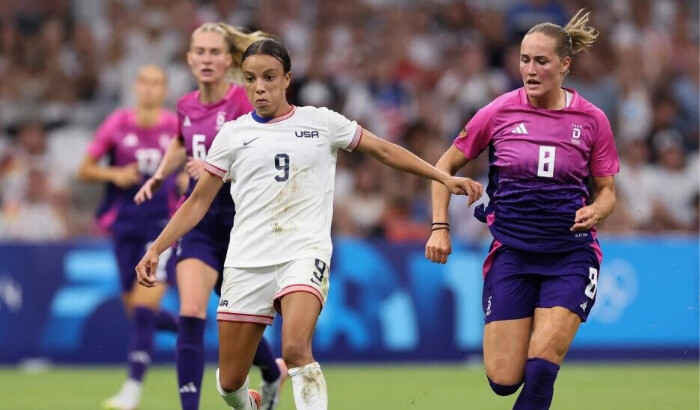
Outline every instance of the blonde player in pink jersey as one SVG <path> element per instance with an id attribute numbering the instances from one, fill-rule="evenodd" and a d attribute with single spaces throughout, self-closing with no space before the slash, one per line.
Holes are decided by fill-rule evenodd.
<path id="1" fill-rule="evenodd" d="M 589 14 L 580 10 L 564 28 L 551 23 L 536 24 L 523 38 L 520 50 L 520 72 L 525 86 L 501 96 L 475 114 L 437 164 L 438 169 L 453 174 L 488 148 L 490 161 L 488 193 L 490 201 L 487 207 L 478 206 L 474 215 L 488 225 L 494 238 L 483 268 L 484 282 L 482 302 L 485 319 L 483 350 L 486 375 L 493 391 L 499 395 L 511 395 L 524 385 L 513 409 L 522 410 L 549 409 L 553 396 L 553 389 L 559 368 L 581 323 L 586 320 L 595 300 L 602 253 L 596 237 L 596 224 L 612 213 L 616 202 L 614 176 L 620 168 L 610 125 L 604 113 L 573 90 L 561 87 L 576 52 L 589 49 L 598 35 L 588 26 Z M 432 184 L 433 232 L 426 246 L 426 257 L 434 262 L 445 263 L 451 251 L 448 216 L 449 194 L 441 185 Z"/>
<path id="2" fill-rule="evenodd" d="M 256 40 L 268 36 L 260 32 L 246 34 L 223 23 L 205 23 L 193 32 L 187 61 L 198 83 L 198 89 L 183 96 L 177 103 L 178 127 L 177 138 L 170 144 L 162 161 L 153 176 L 143 186 L 134 198 L 137 203 L 146 205 L 162 181 L 182 166 L 190 176 L 189 195 L 204 171 L 204 161 L 216 134 L 226 122 L 248 113 L 253 109 L 246 97 L 244 88 L 234 81 L 240 81 L 240 60 L 245 48 Z M 227 188 L 220 191 L 206 215 L 198 225 L 178 242 L 176 256 L 177 279 L 180 301 L 180 312 L 176 354 L 176 361 L 181 405 L 183 410 L 198 410 L 205 361 L 204 352 L 204 335 L 208 302 L 213 288 L 219 293 L 231 228 L 234 222 L 235 207 Z M 260 368 L 262 375 L 262 409 L 273 410 L 278 404 L 281 385 L 287 376 L 283 361 L 276 358 L 264 337 L 259 343 L 253 363 Z"/>
<path id="3" fill-rule="evenodd" d="M 450 193 L 469 194 L 471 202 L 481 194 L 481 185 L 467 178 L 457 178 L 440 171 L 403 148 L 379 138 L 343 116 L 325 108 L 290 106 L 285 93 L 291 79 L 291 60 L 281 43 L 269 39 L 256 42 L 247 49 L 241 59 L 247 97 L 256 110 L 225 125 L 214 140 L 206 161 L 206 169 L 192 194 L 174 216 L 137 267 L 140 284 L 154 286 L 157 257 L 171 243 L 194 227 L 204 215 L 224 181 L 231 181 L 230 192 L 237 206 L 225 266 L 224 282 L 218 312 L 220 347 L 217 387 L 225 402 L 235 410 L 257 410 L 258 406 L 249 394 L 247 376 L 258 342 L 278 311 L 283 315 L 282 334 L 283 357 L 289 369 L 296 408 L 300 410 L 324 410 L 328 408 L 326 385 L 321 368 L 312 355 L 312 340 L 317 320 L 328 294 L 332 245 L 330 236 L 336 157 L 339 149 L 358 150 L 376 158 L 386 165 L 444 183 Z"/>
<path id="4" fill-rule="evenodd" d="M 131 201 L 140 183 L 153 174 L 166 148 L 174 136 L 177 129 L 176 114 L 162 108 L 167 92 L 167 80 L 165 72 L 159 66 L 147 65 L 138 70 L 134 87 L 137 105 L 132 109 L 118 109 L 107 117 L 96 132 L 95 139 L 89 146 L 78 175 L 81 180 L 107 183 L 104 197 L 98 212 L 98 223 L 111 233 L 122 287 L 122 296 L 127 314 L 130 318 L 131 326 L 128 351 L 128 375 L 119 393 L 103 402 L 104 409 L 129 410 L 137 408 L 140 401 L 142 381 L 149 365 L 153 346 L 153 337 L 156 330 L 177 331 L 177 322 L 175 316 L 168 312 L 160 309 L 160 302 L 167 287 L 167 273 L 165 267 L 171 252 L 161 258 L 159 285 L 146 291 L 142 286 L 134 286 L 136 277 L 133 267 L 138 261 L 138 257 L 156 237 L 171 215 L 177 199 L 174 177 L 168 180 L 164 189 L 145 207 L 140 209 Z M 97 162 L 104 157 L 109 158 L 109 165 L 103 166 Z"/>

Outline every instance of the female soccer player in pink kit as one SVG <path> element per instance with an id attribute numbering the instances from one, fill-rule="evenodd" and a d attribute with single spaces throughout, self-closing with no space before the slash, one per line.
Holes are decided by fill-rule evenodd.
<path id="1" fill-rule="evenodd" d="M 161 181 L 184 165 L 191 178 L 188 196 L 204 172 L 204 160 L 215 136 L 225 123 L 251 111 L 252 107 L 248 101 L 243 87 L 230 81 L 240 78 L 240 57 L 248 45 L 266 36 L 260 32 L 245 34 L 223 23 L 205 23 L 193 32 L 187 61 L 198 82 L 198 89 L 182 97 L 177 104 L 179 137 L 173 140 L 153 177 L 146 182 L 135 197 L 136 203 L 142 203 L 151 198 Z M 203 341 L 207 306 L 212 289 L 219 291 L 222 272 L 235 212 L 234 204 L 226 188 L 219 192 L 207 214 L 197 226 L 178 242 L 176 254 L 177 281 L 180 299 L 180 312 L 176 359 L 181 405 L 184 410 L 198 409 L 204 365 L 204 346 Z M 253 363 L 261 369 L 263 382 L 262 387 L 263 409 L 273 410 L 279 399 L 279 387 L 286 374 L 283 362 L 275 358 L 265 338 L 260 341 Z"/>
<path id="2" fill-rule="evenodd" d="M 138 72 L 135 83 L 136 107 L 132 109 L 119 109 L 107 117 L 96 133 L 95 139 L 89 147 L 77 176 L 83 181 L 108 182 L 106 192 L 98 213 L 100 225 L 111 232 L 114 243 L 114 250 L 120 275 L 125 308 L 131 319 L 132 328 L 129 343 L 128 366 L 129 374 L 119 393 L 103 402 L 103 407 L 109 409 L 126 410 L 138 408 L 141 394 L 141 383 L 150 362 L 154 330 L 177 331 L 176 319 L 172 314 L 159 309 L 161 299 L 167 287 L 165 266 L 170 255 L 170 251 L 162 257 L 159 267 L 159 285 L 152 290 L 146 290 L 140 286 L 134 286 L 136 274 L 133 268 L 143 250 L 147 248 L 167 222 L 177 199 L 173 177 L 167 181 L 167 188 L 160 191 L 146 207 L 140 208 L 133 203 L 132 199 L 143 179 L 152 175 L 177 129 L 177 121 L 175 113 L 162 109 L 167 90 L 165 71 L 156 66 L 144 66 Z M 97 163 L 103 156 L 109 156 L 109 166 L 102 166 Z"/>
<path id="3" fill-rule="evenodd" d="M 587 26 L 590 14 L 579 11 L 564 28 L 551 23 L 536 24 L 523 38 L 520 51 L 520 71 L 525 87 L 500 96 L 473 117 L 439 161 L 436 167 L 453 174 L 488 147 L 490 163 L 488 193 L 491 201 L 487 207 L 476 207 L 475 216 L 488 224 L 494 239 L 484 265 L 483 309 L 485 316 L 483 351 L 486 374 L 493 391 L 500 395 L 511 395 L 524 385 L 513 409 L 548 409 L 552 400 L 554 383 L 560 366 L 581 322 L 585 321 L 594 303 L 602 253 L 596 237 L 595 225 L 613 212 L 616 202 L 614 176 L 620 168 L 610 125 L 604 113 L 573 90 L 561 88 L 574 54 L 591 46 L 597 36 L 595 30 Z M 451 250 L 448 215 L 449 194 L 441 185 L 433 184 L 433 232 L 426 246 L 426 257 L 434 262 L 445 263 Z"/>

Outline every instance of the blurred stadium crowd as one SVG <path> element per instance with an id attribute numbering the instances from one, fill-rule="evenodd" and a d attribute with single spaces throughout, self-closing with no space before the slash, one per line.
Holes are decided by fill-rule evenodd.
<path id="1" fill-rule="evenodd" d="M 132 83 L 137 67 L 152 62 L 167 68 L 170 88 L 168 107 L 173 108 L 178 97 L 196 87 L 185 61 L 191 31 L 204 21 L 223 21 L 236 26 L 267 31 L 280 37 L 291 52 L 293 82 L 288 94 L 293 104 L 329 106 L 387 139 L 397 142 L 434 164 L 474 112 L 500 94 L 520 86 L 519 45 L 523 33 L 536 23 L 550 21 L 562 25 L 582 6 L 592 10 L 592 24 L 601 34 L 591 53 L 576 55 L 566 84 L 605 111 L 613 127 L 623 166 L 617 181 L 618 211 L 600 227 L 612 233 L 698 232 L 698 151 L 700 114 L 698 0 L 78 0 L 4 0 L 0 16 L 0 240 L 48 240 L 99 235 L 93 225 L 93 213 L 101 194 L 100 187 L 78 183 L 74 175 L 95 129 L 112 109 L 133 104 Z M 394 241 L 426 240 L 430 232 L 430 184 L 411 176 L 389 170 L 370 158 L 340 154 L 336 183 L 335 233 L 365 238 L 379 237 Z M 482 241 L 489 235 L 461 198 L 452 202 L 452 236 L 469 242 Z M 469 175 L 486 182 L 487 155 L 467 167 Z"/>

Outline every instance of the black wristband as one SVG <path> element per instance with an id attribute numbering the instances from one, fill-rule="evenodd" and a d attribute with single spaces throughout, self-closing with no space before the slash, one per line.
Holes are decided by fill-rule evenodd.
<path id="1" fill-rule="evenodd" d="M 430 225 L 433 226 L 437 226 L 435 225 L 442 226 L 449 226 L 449 223 L 445 222 L 434 222 Z"/>
<path id="2" fill-rule="evenodd" d="M 446 226 L 440 226 L 442 227 L 437 227 L 431 228 L 431 231 L 444 230 L 450 231 L 450 228 Z"/>

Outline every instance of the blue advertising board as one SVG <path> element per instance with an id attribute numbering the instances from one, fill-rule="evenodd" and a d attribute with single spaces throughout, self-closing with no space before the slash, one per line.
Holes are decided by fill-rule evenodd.
<path id="1" fill-rule="evenodd" d="M 447 265 L 432 264 L 425 259 L 423 244 L 406 245 L 336 237 L 329 297 L 318 323 L 314 347 L 316 356 L 323 361 L 462 361 L 480 352 L 483 323 L 481 306 L 482 264 L 488 247 L 470 248 L 457 244 Z M 0 244 L 0 363 L 15 363 L 32 357 L 65 363 L 103 363 L 124 361 L 129 328 L 122 308 L 116 264 L 108 241 L 77 241 L 50 245 Z M 699 336 L 699 268 L 698 239 L 685 237 L 603 238 L 601 244 L 605 254 L 600 276 L 596 304 L 587 323 L 582 326 L 569 353 L 573 358 L 676 358 L 697 359 Z M 217 330 L 214 318 L 217 302 L 214 294 L 210 302 L 205 341 L 208 360 L 216 360 Z M 156 336 L 154 360 L 172 361 L 175 344 L 175 335 L 163 333 Z M 279 353 L 280 322 L 278 318 L 265 334 Z M 178 305 L 176 289 L 169 289 L 163 307 L 177 313 Z"/>

